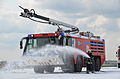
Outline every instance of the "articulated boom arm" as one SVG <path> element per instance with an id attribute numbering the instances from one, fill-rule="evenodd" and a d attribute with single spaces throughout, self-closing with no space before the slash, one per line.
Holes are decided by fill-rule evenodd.
<path id="1" fill-rule="evenodd" d="M 50 19 L 50 18 L 39 15 L 36 14 L 34 9 L 29 10 L 24 8 L 20 6 L 18 6 L 24 10 L 25 11 L 20 13 L 22 14 L 20 16 L 31 19 L 32 20 L 37 22 L 50 24 L 55 25 L 59 27 L 60 26 L 62 26 L 67 27 L 72 29 L 70 30 L 64 30 L 65 33 L 78 33 L 79 31 L 79 29 L 75 26 L 62 22 L 52 19 Z M 40 21 L 33 19 L 33 17 L 36 18 L 40 19 L 45 21 L 46 22 Z M 62 31 L 63 31 L 63 30 L 62 29 Z"/>

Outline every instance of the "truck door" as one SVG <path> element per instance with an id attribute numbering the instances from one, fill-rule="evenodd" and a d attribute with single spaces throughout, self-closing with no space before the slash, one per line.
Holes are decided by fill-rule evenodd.
<path id="1" fill-rule="evenodd" d="M 76 42 L 75 38 L 72 38 L 72 42 L 70 43 L 72 43 L 72 47 L 76 47 Z"/>
<path id="2" fill-rule="evenodd" d="M 63 41 L 63 45 L 66 46 L 72 46 L 72 38 L 68 37 L 64 37 Z"/>

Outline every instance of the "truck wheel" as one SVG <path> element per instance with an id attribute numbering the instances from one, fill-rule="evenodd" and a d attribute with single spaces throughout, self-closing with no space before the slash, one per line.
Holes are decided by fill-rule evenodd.
<path id="1" fill-rule="evenodd" d="M 66 58 L 64 60 L 64 64 L 65 64 L 62 68 L 62 70 L 66 73 L 73 73 L 74 71 L 74 57 L 71 55 L 66 55 Z"/>
<path id="2" fill-rule="evenodd" d="M 81 72 L 82 70 L 82 57 L 81 56 L 77 56 L 77 60 L 75 66 L 75 72 Z"/>
<path id="3" fill-rule="evenodd" d="M 120 68 L 120 63 L 118 63 L 118 68 Z"/>
<path id="4" fill-rule="evenodd" d="M 100 71 L 101 67 L 101 63 L 99 58 L 95 58 L 95 71 Z"/>
<path id="5" fill-rule="evenodd" d="M 40 66 L 34 66 L 34 72 L 39 73 L 44 73 L 44 67 Z"/>
<path id="6" fill-rule="evenodd" d="M 52 66 L 46 66 L 45 71 L 52 73 L 54 72 L 54 67 Z"/>

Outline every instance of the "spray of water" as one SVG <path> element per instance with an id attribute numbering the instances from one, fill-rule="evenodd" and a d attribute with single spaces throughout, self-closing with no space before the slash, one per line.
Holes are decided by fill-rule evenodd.
<path id="1" fill-rule="evenodd" d="M 90 58 L 85 52 L 79 49 L 73 47 L 67 46 L 63 46 L 51 45 L 48 45 L 44 46 L 42 48 L 36 49 L 32 49 L 28 52 L 26 52 L 24 56 L 26 56 L 27 59 L 27 55 L 29 57 L 30 56 L 34 57 L 35 56 L 39 56 L 37 57 L 41 56 L 42 57 L 53 56 L 51 57 L 56 56 L 60 56 L 62 54 L 76 55 L 80 55 L 86 57 L 86 58 Z M 19 59 L 12 61 L 7 61 L 7 65 L 6 63 L 5 68 L 4 66 L 2 70 L 9 70 L 21 68 L 25 67 L 23 68 L 29 67 L 29 62 L 34 59 L 23 60 L 22 58 L 20 59 Z"/>
<path id="2" fill-rule="evenodd" d="M 91 58 L 87 55 L 89 54 L 87 54 L 83 51 L 79 49 L 72 47 L 68 46 L 64 46 L 52 45 L 48 45 L 44 46 L 42 48 L 38 49 L 32 49 L 24 55 L 29 56 L 52 56 L 64 54 L 67 54 L 76 55 L 74 54 L 79 55 L 86 57 L 87 58 Z"/>
<path id="3" fill-rule="evenodd" d="M 7 60 L 4 66 L 3 67 L 2 66 L 0 70 L 5 71 L 9 71 L 15 69 L 22 69 L 28 66 L 29 66 L 29 65 L 28 61 L 24 60 L 21 58 L 20 59 L 12 60 Z"/>

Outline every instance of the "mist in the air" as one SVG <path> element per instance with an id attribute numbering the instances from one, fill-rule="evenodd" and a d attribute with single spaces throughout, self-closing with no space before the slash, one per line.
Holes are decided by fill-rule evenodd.
<path id="1" fill-rule="evenodd" d="M 89 56 L 83 51 L 73 47 L 67 46 L 50 45 L 46 45 L 42 47 L 37 49 L 32 49 L 28 52 L 26 52 L 23 56 L 22 55 L 20 59 L 18 59 L 11 61 L 7 61 L 3 67 L 1 67 L 1 70 L 8 70 L 8 71 L 13 69 L 24 68 L 31 67 L 32 64 L 34 67 L 35 63 L 34 61 L 42 62 L 46 62 L 48 60 L 45 58 L 54 57 L 60 62 L 60 63 L 64 61 L 61 60 L 61 56 L 65 54 L 66 55 L 80 55 L 84 57 L 89 58 Z M 40 57 L 41 59 L 42 60 L 38 60 L 34 58 L 36 57 Z M 33 58 L 30 58 L 31 57 Z"/>

